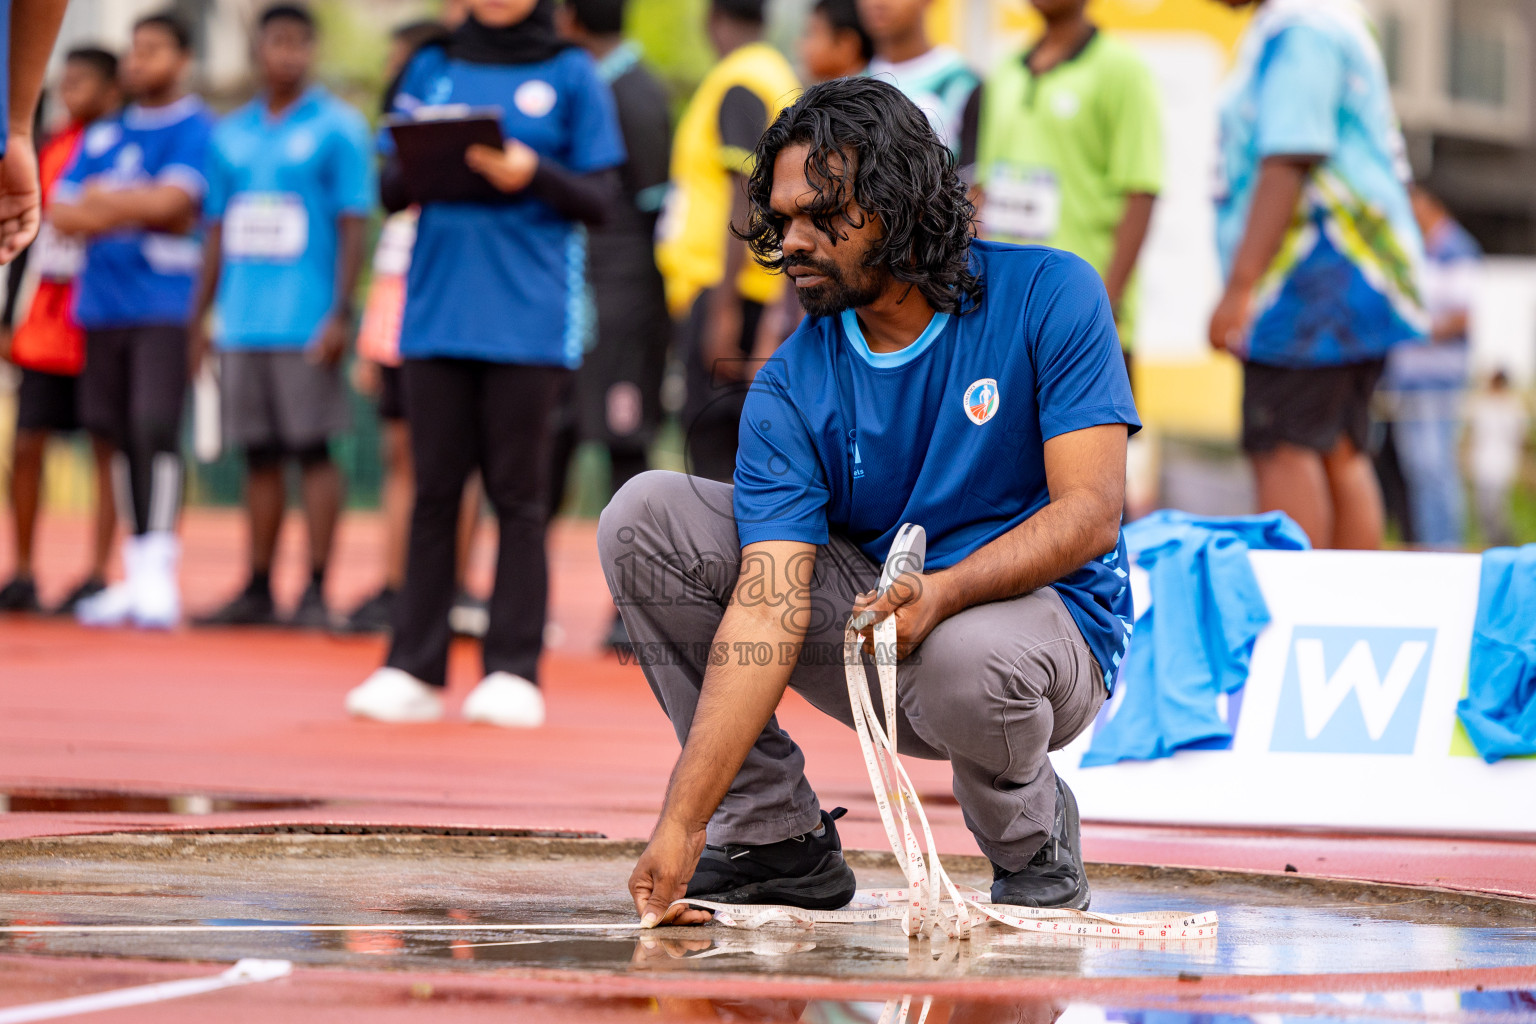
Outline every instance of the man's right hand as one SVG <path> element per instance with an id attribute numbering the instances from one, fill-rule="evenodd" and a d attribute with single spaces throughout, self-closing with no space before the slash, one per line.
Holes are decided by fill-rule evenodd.
<path id="1" fill-rule="evenodd" d="M 687 883 L 696 868 L 705 845 L 706 834 L 703 829 L 694 830 L 662 821 L 657 827 L 647 847 L 639 859 L 629 881 L 629 889 L 641 918 L 642 929 L 665 924 L 688 925 L 707 923 L 713 916 L 709 911 L 671 905 L 685 895 Z"/>

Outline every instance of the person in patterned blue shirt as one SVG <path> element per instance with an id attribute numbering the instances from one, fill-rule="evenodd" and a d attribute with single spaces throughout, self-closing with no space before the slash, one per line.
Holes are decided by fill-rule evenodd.
<path id="1" fill-rule="evenodd" d="M 1317 548 L 1378 549 L 1383 536 L 1383 503 L 1367 450 L 1370 399 L 1393 347 L 1424 342 L 1429 328 L 1421 294 L 1422 240 L 1407 197 L 1408 167 L 1385 68 L 1374 32 L 1358 0 L 1217 0 L 1230 7 L 1253 6 L 1220 107 L 1216 236 L 1227 284 L 1209 323 L 1209 343 L 1242 359 L 1244 381 L 1242 446 L 1254 469 L 1259 510 L 1282 510 L 1296 520 Z"/>
<path id="2" fill-rule="evenodd" d="M 637 476 L 606 508 L 598 531 L 602 564 L 648 679 L 684 745 L 657 828 L 630 881 L 643 921 L 699 922 L 702 912 L 668 907 L 679 897 L 833 908 L 856 889 L 832 823 L 803 774 L 803 754 L 772 717 L 786 686 L 846 723 L 851 722 L 843 674 L 843 625 L 851 613 L 876 621 L 893 614 L 904 662 L 898 677 L 900 747 L 914 756 L 950 760 L 964 819 L 994 867 L 993 900 L 1014 905 L 1086 908 L 1091 893 L 1082 869 L 1076 801 L 1047 758 L 1088 726 L 1110 689 L 1129 636 L 1132 610 L 1121 524 L 1127 438 L 1139 425 L 1105 287 L 1088 263 L 1061 250 L 975 241 L 972 207 L 948 149 L 917 105 L 880 79 L 846 78 L 814 86 L 767 130 L 754 157 L 747 238 L 758 261 L 791 277 L 808 318 L 758 374 L 744 405 L 734 486 L 666 472 Z M 927 531 L 926 575 L 903 573 L 882 597 L 870 593 L 900 527 L 911 522 Z"/>

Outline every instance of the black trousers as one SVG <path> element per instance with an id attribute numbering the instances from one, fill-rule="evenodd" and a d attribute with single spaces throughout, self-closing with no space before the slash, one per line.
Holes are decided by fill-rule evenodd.
<path id="1" fill-rule="evenodd" d="M 79 381 L 78 399 L 81 424 L 93 434 L 106 440 L 124 457 L 126 472 L 118 475 L 119 508 L 136 533 L 174 530 L 181 503 L 183 470 L 179 442 L 188 378 L 187 333 L 182 325 L 151 325 L 128 328 L 87 330 L 86 339 L 87 360 Z"/>
<path id="2" fill-rule="evenodd" d="M 406 416 L 410 425 L 416 488 L 404 587 L 393 607 L 393 637 L 387 663 L 433 686 L 445 686 L 450 633 L 448 618 L 454 597 L 458 514 L 464 485 L 472 469 L 479 468 L 500 527 L 495 583 L 489 606 L 489 628 L 482 649 L 485 672 L 506 671 L 536 682 L 547 604 L 545 536 L 551 416 L 571 371 L 556 367 L 508 365 L 472 359 L 406 359 L 402 371 Z"/>

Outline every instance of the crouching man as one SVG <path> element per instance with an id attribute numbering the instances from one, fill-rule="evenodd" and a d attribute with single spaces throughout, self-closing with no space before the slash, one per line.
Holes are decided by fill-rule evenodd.
<path id="1" fill-rule="evenodd" d="M 1120 529 L 1127 435 L 1139 427 L 1109 302 L 1099 277 L 1083 260 L 1053 249 L 975 241 L 971 208 L 949 152 L 920 110 L 887 83 L 845 78 L 813 87 L 776 119 L 757 146 L 745 234 L 758 262 L 791 277 L 808 318 L 758 374 L 744 405 L 734 486 L 664 471 L 640 475 L 623 488 L 603 513 L 598 540 L 608 581 L 651 686 L 683 745 L 656 829 L 629 882 L 644 923 L 700 923 L 708 912 L 669 905 L 679 897 L 835 909 L 856 891 L 833 822 L 803 774 L 803 755 L 773 716 L 787 685 L 827 714 L 852 725 L 841 652 L 849 614 L 895 615 L 900 650 L 898 736 L 903 753 L 952 763 L 954 793 L 979 846 L 994 865 L 993 901 L 1015 905 L 1087 908 L 1076 802 L 1046 756 L 1080 734 L 1103 703 L 1128 639 L 1132 609 Z M 926 574 L 905 574 L 878 600 L 872 592 L 897 529 L 910 521 L 928 532 Z"/>

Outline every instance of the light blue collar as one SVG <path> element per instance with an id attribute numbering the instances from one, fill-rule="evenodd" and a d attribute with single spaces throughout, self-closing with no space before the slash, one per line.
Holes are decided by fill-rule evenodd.
<path id="1" fill-rule="evenodd" d="M 260 93 L 252 100 L 250 107 L 257 120 L 264 126 L 276 127 L 292 121 L 307 113 L 320 103 L 325 94 L 324 87 L 316 83 L 311 83 L 291 104 L 274 114 L 268 109 L 268 99 L 264 93 Z"/>
<path id="2" fill-rule="evenodd" d="M 842 312 L 840 316 L 845 336 L 855 351 L 871 366 L 884 369 L 902 366 L 923 354 L 943 331 L 952 317 L 948 313 L 936 312 L 923 332 L 908 346 L 893 352 L 876 353 L 870 349 L 859 324 L 856 312 L 851 308 Z"/>

